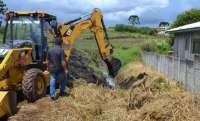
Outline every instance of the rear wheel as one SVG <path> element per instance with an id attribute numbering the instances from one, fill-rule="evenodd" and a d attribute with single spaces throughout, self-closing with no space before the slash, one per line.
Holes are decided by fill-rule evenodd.
<path id="1" fill-rule="evenodd" d="M 42 70 L 34 68 L 28 70 L 27 71 L 24 75 L 22 83 L 23 94 L 25 95 L 28 101 L 29 102 L 33 102 L 38 99 L 44 96 L 45 96 L 47 88 L 47 86 Z"/>

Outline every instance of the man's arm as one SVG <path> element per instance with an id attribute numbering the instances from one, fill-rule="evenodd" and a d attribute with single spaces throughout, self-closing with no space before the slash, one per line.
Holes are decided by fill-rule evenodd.
<path id="1" fill-rule="evenodd" d="M 62 66 L 66 74 L 67 73 L 68 73 L 67 65 L 65 61 L 60 62 L 62 63 Z"/>
<path id="2" fill-rule="evenodd" d="M 50 54 L 48 50 L 46 60 L 47 65 L 49 64 L 49 62 Z M 49 66 L 47 66 L 47 68 L 48 72 L 49 70 Z"/>

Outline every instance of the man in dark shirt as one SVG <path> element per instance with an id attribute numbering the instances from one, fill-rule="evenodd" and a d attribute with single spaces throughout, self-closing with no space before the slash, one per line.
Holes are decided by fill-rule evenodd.
<path id="1" fill-rule="evenodd" d="M 57 96 L 56 98 L 55 90 L 56 80 L 57 80 L 59 76 L 60 78 L 60 95 L 62 96 L 66 95 L 66 92 L 64 92 L 66 84 L 66 76 L 65 76 L 68 72 L 66 62 L 64 51 L 61 47 L 61 41 L 57 39 L 56 42 L 56 46 L 52 48 L 49 49 L 47 57 L 48 69 L 51 75 L 50 84 L 50 96 L 52 100 L 56 100 Z"/>

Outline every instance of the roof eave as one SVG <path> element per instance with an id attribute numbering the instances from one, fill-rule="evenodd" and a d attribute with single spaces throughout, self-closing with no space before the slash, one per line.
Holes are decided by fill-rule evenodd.
<path id="1" fill-rule="evenodd" d="M 200 27 L 195 28 L 186 29 L 178 30 L 169 30 L 166 32 L 172 34 L 179 33 L 190 32 L 195 31 L 199 31 L 200 29 Z"/>

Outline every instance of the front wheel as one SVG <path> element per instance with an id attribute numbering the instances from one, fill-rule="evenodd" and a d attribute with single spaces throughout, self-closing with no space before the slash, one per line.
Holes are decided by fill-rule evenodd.
<path id="1" fill-rule="evenodd" d="M 32 68 L 32 69 L 27 70 L 25 74 L 24 75 L 22 83 L 23 94 L 25 95 L 28 101 L 29 102 L 33 102 L 42 97 L 45 96 L 47 88 L 47 86 L 42 70 L 36 68 Z"/>

